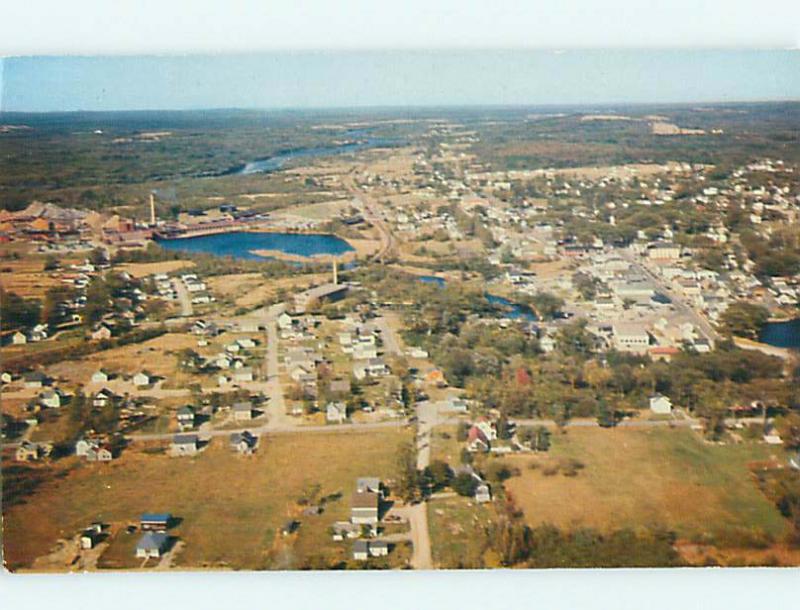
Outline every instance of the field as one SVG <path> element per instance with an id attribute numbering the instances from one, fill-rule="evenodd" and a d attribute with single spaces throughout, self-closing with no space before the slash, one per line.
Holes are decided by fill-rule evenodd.
<path id="1" fill-rule="evenodd" d="M 491 552 L 486 553 L 487 540 L 485 529 L 491 522 L 493 514 L 491 506 L 479 506 L 467 499 L 459 496 L 430 500 L 428 507 L 428 519 L 431 537 L 433 561 L 436 567 L 445 569 L 499 567 L 491 564 Z"/>
<path id="2" fill-rule="evenodd" d="M 689 430 L 606 430 L 573 428 L 564 436 L 556 435 L 547 459 L 517 457 L 509 460 L 520 468 L 521 475 L 508 480 L 505 485 L 524 512 L 527 520 L 533 527 L 547 522 L 568 530 L 586 525 L 604 531 L 626 527 L 666 526 L 685 538 L 711 537 L 733 531 L 757 530 L 778 538 L 785 532 L 787 525 L 774 506 L 761 494 L 747 466 L 752 462 L 768 460 L 776 450 L 765 445 L 747 444 L 728 446 L 707 445 Z M 565 476 L 562 471 L 547 477 L 547 465 L 568 459 L 578 460 L 585 466 L 574 476 Z M 534 470 L 528 466 L 533 460 L 540 463 Z"/>
<path id="3" fill-rule="evenodd" d="M 387 480 L 393 477 L 396 448 L 408 435 L 394 430 L 360 434 L 332 434 L 282 435 L 266 438 L 255 455 L 246 459 L 229 452 L 225 438 L 218 438 L 197 458 L 170 458 L 130 449 L 112 464 L 76 465 L 73 457 L 53 467 L 46 481 L 20 503 L 5 507 L 5 557 L 9 569 L 25 568 L 37 557 L 48 553 L 59 539 L 70 538 L 82 527 L 96 519 L 119 526 L 136 521 L 143 511 L 169 511 L 182 520 L 172 532 L 186 544 L 174 560 L 177 566 L 262 569 L 303 567 L 310 558 L 328 565 L 349 558 L 350 544 L 333 542 L 326 530 L 336 520 L 346 519 L 349 513 L 349 495 L 358 476 L 375 475 Z M 332 496 L 321 516 L 304 516 L 296 501 L 319 484 L 318 498 Z M 287 538 L 280 535 L 279 530 L 290 517 L 302 522 L 298 531 Z M 116 553 L 120 545 L 112 543 L 110 553 Z"/>

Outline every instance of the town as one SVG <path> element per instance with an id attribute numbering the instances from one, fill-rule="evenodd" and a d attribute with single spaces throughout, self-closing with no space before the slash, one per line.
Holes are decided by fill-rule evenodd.
<path id="1" fill-rule="evenodd" d="M 405 569 L 517 567 L 639 567 L 800 564 L 800 155 L 781 135 L 797 129 L 799 105 L 788 103 L 700 108 L 626 108 L 618 112 L 424 111 L 419 117 L 305 115 L 276 135 L 263 128 L 268 148 L 239 164 L 210 153 L 204 165 L 182 170 L 179 159 L 195 156 L 198 137 L 168 117 L 152 117 L 152 129 L 82 115 L 67 135 L 41 118 L 0 130 L 0 149 L 16 154 L 2 181 L 5 208 L 0 213 L 4 559 L 9 569 L 23 571 L 222 569 Z M 251 116 L 209 128 L 186 118 L 207 143 L 229 129 L 233 143 L 248 138 Z M 115 155 L 141 161 L 122 181 L 102 182 Z M 626 153 L 606 154 L 608 138 L 628 138 Z M 58 164 L 73 149 L 80 180 Z M 24 161 L 22 145 L 40 153 L 40 166 Z M 52 151 L 32 139 L 40 132 L 50 135 Z M 177 161 L 162 166 L 163 149 Z"/>

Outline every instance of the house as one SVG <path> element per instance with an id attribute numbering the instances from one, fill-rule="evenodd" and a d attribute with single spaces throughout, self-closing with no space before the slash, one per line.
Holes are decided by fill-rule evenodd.
<path id="1" fill-rule="evenodd" d="M 539 346 L 541 350 L 545 353 L 549 353 L 555 350 L 556 345 L 555 340 L 552 336 L 546 335 L 539 339 Z"/>
<path id="2" fill-rule="evenodd" d="M 30 333 L 28 337 L 29 341 L 36 342 L 42 341 L 48 338 L 47 325 L 43 324 L 39 324 L 34 326 Z"/>
<path id="3" fill-rule="evenodd" d="M 251 367 L 243 367 L 237 370 L 233 374 L 233 380 L 236 382 L 252 382 L 254 378 L 253 371 Z"/>
<path id="4" fill-rule="evenodd" d="M 85 457 L 88 451 L 92 448 L 99 447 L 100 442 L 96 439 L 92 439 L 80 438 L 75 444 L 75 452 L 77 456 L 81 457 Z"/>
<path id="5" fill-rule="evenodd" d="M 330 382 L 329 389 L 329 393 L 335 396 L 343 398 L 350 395 L 351 389 L 351 383 L 349 377 L 344 379 L 335 379 Z"/>
<path id="6" fill-rule="evenodd" d="M 442 371 L 438 369 L 434 369 L 428 373 L 425 378 L 426 382 L 433 385 L 437 387 L 443 387 L 447 385 L 444 375 Z"/>
<path id="7" fill-rule="evenodd" d="M 110 329 L 107 325 L 99 325 L 91 334 L 91 338 L 94 340 L 107 340 L 112 337 L 112 333 Z"/>
<path id="8" fill-rule="evenodd" d="M 232 408 L 233 416 L 235 421 L 247 421 L 251 420 L 253 415 L 252 404 L 248 402 L 238 402 L 234 404 L 233 403 Z"/>
<path id="9" fill-rule="evenodd" d="M 94 395 L 93 400 L 93 406 L 102 408 L 108 405 L 112 401 L 117 397 L 112 391 L 107 388 L 103 388 Z"/>
<path id="10" fill-rule="evenodd" d="M 16 331 L 12 336 L 12 343 L 15 345 L 22 345 L 27 343 L 27 337 L 22 331 Z"/>
<path id="11" fill-rule="evenodd" d="M 329 423 L 343 423 L 347 418 L 347 413 L 346 404 L 339 402 L 329 402 L 326 407 L 326 421 Z"/>
<path id="12" fill-rule="evenodd" d="M 376 557 L 387 556 L 389 552 L 389 546 L 388 542 L 381 540 L 374 540 L 372 541 L 368 541 L 368 545 L 369 555 L 372 557 Z"/>
<path id="13" fill-rule="evenodd" d="M 7 371 L 3 371 L 5 372 L 0 373 L 0 382 L 4 384 L 8 384 L 12 382 L 13 380 L 13 374 Z"/>
<path id="14" fill-rule="evenodd" d="M 280 329 L 286 330 L 292 327 L 293 323 L 293 318 L 284 311 L 277 319 L 277 323 Z"/>
<path id="15" fill-rule="evenodd" d="M 169 538 L 167 534 L 163 532 L 157 532 L 147 531 L 140 539 L 136 546 L 136 558 L 159 558 L 166 552 L 169 542 Z"/>
<path id="16" fill-rule="evenodd" d="M 93 549 L 100 540 L 102 536 L 102 527 L 100 524 L 96 524 L 91 527 L 83 531 L 80 538 L 80 548 L 83 550 Z"/>
<path id="17" fill-rule="evenodd" d="M 484 503 L 491 502 L 492 499 L 490 487 L 486 482 L 477 485 L 475 491 L 474 498 L 477 503 Z"/>
<path id="18" fill-rule="evenodd" d="M 353 346 L 352 355 L 355 360 L 365 360 L 377 358 L 378 354 L 377 347 L 373 344 L 362 342 L 358 342 Z"/>
<path id="19" fill-rule="evenodd" d="M 353 374 L 358 380 L 362 380 L 368 377 L 380 377 L 388 374 L 389 370 L 382 358 L 372 358 L 368 360 L 356 362 L 353 366 Z"/>
<path id="20" fill-rule="evenodd" d="M 179 457 L 180 456 L 192 456 L 197 454 L 198 450 L 198 445 L 199 439 L 197 435 L 191 434 L 176 434 L 173 438 L 170 447 L 169 452 L 171 456 Z"/>
<path id="21" fill-rule="evenodd" d="M 172 521 L 172 515 L 169 513 L 143 513 L 140 518 L 140 528 L 145 531 L 164 531 L 169 528 Z"/>
<path id="22" fill-rule="evenodd" d="M 364 561 L 372 557 L 379 557 L 388 555 L 389 550 L 389 546 L 386 541 L 378 540 L 369 541 L 365 540 L 355 540 L 353 547 L 353 558 L 358 561 Z"/>
<path id="23" fill-rule="evenodd" d="M 468 430 L 467 445 L 468 452 L 488 452 L 490 449 L 490 444 L 489 440 L 484 432 L 480 427 L 474 425 Z"/>
<path id="24" fill-rule="evenodd" d="M 43 407 L 54 408 L 60 408 L 64 403 L 64 396 L 57 388 L 52 390 L 48 390 L 40 394 L 40 403 Z"/>
<path id="25" fill-rule="evenodd" d="M 110 462 L 113 458 L 113 453 L 110 445 L 106 444 L 90 447 L 89 447 L 85 454 L 86 462 Z"/>
<path id="26" fill-rule="evenodd" d="M 649 398 L 649 406 L 651 411 L 656 414 L 663 414 L 667 415 L 671 413 L 672 405 L 671 400 L 667 397 L 661 394 L 657 394 Z"/>
<path id="27" fill-rule="evenodd" d="M 253 339 L 249 338 L 243 338 L 236 341 L 236 342 L 240 347 L 244 349 L 248 349 L 256 347 L 256 343 Z"/>
<path id="28" fill-rule="evenodd" d="M 26 440 L 23 440 L 18 447 L 15 453 L 15 459 L 22 462 L 35 461 L 39 459 L 42 455 L 42 449 L 38 443 L 34 443 Z"/>
<path id="29" fill-rule="evenodd" d="M 336 541 L 341 541 L 346 538 L 351 539 L 358 538 L 361 534 L 361 526 L 352 523 L 348 521 L 337 521 L 332 526 L 332 538 Z"/>
<path id="30" fill-rule="evenodd" d="M 231 449 L 242 455 L 249 455 L 254 452 L 257 442 L 257 438 L 247 431 L 243 431 L 241 432 L 235 432 L 230 435 L 229 441 Z"/>
<path id="31" fill-rule="evenodd" d="M 110 373 L 104 369 L 100 369 L 94 373 L 91 378 L 91 383 L 104 383 L 109 381 L 110 377 Z"/>
<path id="32" fill-rule="evenodd" d="M 642 324 L 619 322 L 612 325 L 614 346 L 617 350 L 622 352 L 643 353 L 648 352 L 650 336 Z"/>
<path id="33" fill-rule="evenodd" d="M 153 382 L 155 378 L 145 371 L 141 371 L 133 376 L 133 382 L 135 386 L 139 387 L 148 386 Z"/>
<path id="34" fill-rule="evenodd" d="M 42 372 L 38 371 L 31 371 L 33 372 L 28 372 L 23 375 L 24 386 L 27 388 L 40 388 L 47 383 L 48 379 Z"/>
<path id="35" fill-rule="evenodd" d="M 194 427 L 195 419 L 195 414 L 193 409 L 189 406 L 184 406 L 179 409 L 176 414 L 177 421 L 180 429 L 182 431 L 188 430 Z"/>
<path id="36" fill-rule="evenodd" d="M 353 559 L 360 561 L 366 561 L 369 557 L 369 546 L 368 541 L 364 540 L 356 540 L 353 545 Z"/>
<path id="37" fill-rule="evenodd" d="M 347 285 L 329 283 L 305 291 L 296 295 L 294 299 L 295 303 L 295 310 L 300 313 L 304 312 L 312 305 L 316 303 L 330 302 L 334 302 L 344 298 L 349 288 Z"/>
<path id="38" fill-rule="evenodd" d="M 356 489 L 357 493 L 364 493 L 369 492 L 382 495 L 381 482 L 378 477 L 359 477 L 356 482 Z"/>
<path id="39" fill-rule="evenodd" d="M 352 495 L 351 510 L 351 523 L 358 524 L 377 525 L 379 518 L 379 495 L 370 491 L 359 492 L 357 491 Z"/>

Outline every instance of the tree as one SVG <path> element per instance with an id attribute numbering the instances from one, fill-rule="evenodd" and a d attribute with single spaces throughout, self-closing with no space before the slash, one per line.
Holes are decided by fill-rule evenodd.
<path id="1" fill-rule="evenodd" d="M 720 315 L 720 326 L 724 332 L 737 336 L 753 339 L 757 339 L 762 328 L 769 318 L 769 310 L 760 305 L 740 301 L 732 304 Z"/>
<path id="2" fill-rule="evenodd" d="M 800 449 L 800 413 L 796 412 L 791 412 L 783 416 L 776 418 L 775 425 L 787 449 Z"/>
<path id="3" fill-rule="evenodd" d="M 440 489 L 449 485 L 453 476 L 453 471 L 447 463 L 441 460 L 433 460 L 426 469 L 426 473 L 432 485 L 436 489 Z"/>
<path id="4" fill-rule="evenodd" d="M 50 254 L 46 256 L 44 263 L 44 271 L 50 271 L 58 269 L 60 266 L 60 261 L 58 257 L 54 254 Z"/>
<path id="5" fill-rule="evenodd" d="M 452 489 L 461 496 L 473 497 L 478 484 L 474 476 L 463 471 L 454 478 L 451 484 Z"/>
<path id="6" fill-rule="evenodd" d="M 615 426 L 617 424 L 615 414 L 608 406 L 605 401 L 600 401 L 597 413 L 597 421 L 599 426 L 607 428 Z"/>
<path id="7" fill-rule="evenodd" d="M 2 319 L 3 327 L 7 329 L 20 328 L 29 328 L 35 325 L 40 319 L 40 307 L 38 302 L 33 299 L 25 299 L 12 292 L 7 292 L 0 287 L 0 319 Z"/>
<path id="8" fill-rule="evenodd" d="M 418 500 L 420 496 L 419 479 L 416 463 L 416 452 L 412 443 L 403 443 L 398 450 L 396 461 L 398 472 L 398 480 L 397 491 L 399 496 L 406 502 L 413 502 Z"/>

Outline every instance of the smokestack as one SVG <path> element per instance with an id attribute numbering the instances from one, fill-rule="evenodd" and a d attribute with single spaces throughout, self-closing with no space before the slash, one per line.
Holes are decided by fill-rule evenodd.
<path id="1" fill-rule="evenodd" d="M 335 258 L 333 260 L 333 283 L 334 285 L 338 285 L 338 277 L 337 262 Z"/>
<path id="2" fill-rule="evenodd" d="M 150 224 L 154 226 L 156 223 L 155 207 L 154 194 L 151 192 L 149 196 L 150 210 Z"/>

